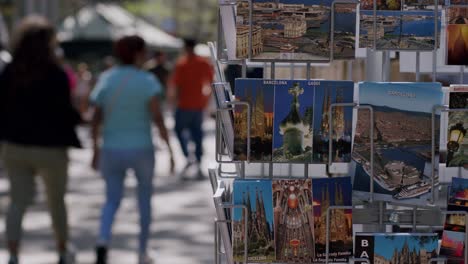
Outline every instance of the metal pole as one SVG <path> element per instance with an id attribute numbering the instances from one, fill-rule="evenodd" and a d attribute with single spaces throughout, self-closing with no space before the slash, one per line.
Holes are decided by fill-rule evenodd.
<path id="1" fill-rule="evenodd" d="M 275 62 L 271 62 L 271 70 L 270 75 L 272 80 L 275 80 L 276 76 L 276 66 Z M 273 179 L 273 162 L 269 162 L 269 178 Z"/>
<path id="2" fill-rule="evenodd" d="M 382 52 L 383 60 L 382 75 L 382 79 L 385 83 L 386 82 L 390 81 L 390 67 L 391 69 L 390 60 L 390 52 L 388 51 L 384 51 Z"/>
<path id="3" fill-rule="evenodd" d="M 385 228 L 383 220 L 384 214 L 384 202 L 380 201 L 379 202 L 379 224 L 380 230 L 381 232 L 385 232 L 386 231 Z"/>
<path id="4" fill-rule="evenodd" d="M 434 10 L 435 21 L 434 30 L 434 41 L 433 60 L 433 82 L 436 82 L 437 76 L 437 50 L 439 43 L 439 41 L 438 36 L 439 38 L 438 29 L 438 24 L 439 20 L 438 13 L 438 0 L 434 0 L 435 7 Z"/>
<path id="5" fill-rule="evenodd" d="M 464 84 L 464 72 L 465 66 L 460 66 L 460 82 L 458 83 L 463 84 Z"/>
<path id="6" fill-rule="evenodd" d="M 420 82 L 420 53 L 418 50 L 416 53 L 416 82 Z"/>
<path id="7" fill-rule="evenodd" d="M 311 80 L 311 65 L 310 63 L 306 63 L 306 78 L 307 80 Z M 304 165 L 304 177 L 307 178 L 309 177 L 309 162 L 306 161 Z"/>

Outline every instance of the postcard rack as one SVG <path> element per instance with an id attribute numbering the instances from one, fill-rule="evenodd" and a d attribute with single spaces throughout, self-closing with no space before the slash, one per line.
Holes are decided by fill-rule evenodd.
<path id="1" fill-rule="evenodd" d="M 406 204 L 397 204 L 374 199 L 373 161 L 375 152 L 373 139 L 374 127 L 374 109 L 369 105 L 360 105 L 356 103 L 337 103 L 329 105 L 329 120 L 330 134 L 333 130 L 332 116 L 334 107 L 350 107 L 357 110 L 366 110 L 370 112 L 369 119 L 370 124 L 369 128 L 371 156 L 370 168 L 371 174 L 369 199 L 348 207 L 331 206 L 327 211 L 327 228 L 330 225 L 330 212 L 339 209 L 352 209 L 353 225 L 373 226 L 382 232 L 386 232 L 386 226 L 407 226 L 415 232 L 418 228 L 425 228 L 431 230 L 442 230 L 445 216 L 452 214 L 461 214 L 468 216 L 468 212 L 460 211 L 445 211 L 442 206 L 436 204 L 436 195 L 441 189 L 437 187 L 435 179 L 438 164 L 435 157 L 437 148 L 436 133 L 437 128 L 436 115 L 440 112 L 467 112 L 468 109 L 449 109 L 447 105 L 438 105 L 433 107 L 432 116 L 432 135 L 431 170 L 432 174 L 431 185 L 431 196 L 426 206 L 410 206 Z M 251 108 L 248 102 L 235 101 L 237 102 L 226 102 L 217 110 L 216 121 L 216 161 L 219 166 L 215 169 L 210 170 L 210 177 L 214 178 L 211 183 L 216 183 L 219 179 L 252 178 L 246 174 L 246 167 L 251 165 L 248 161 L 250 157 L 250 111 L 247 111 L 247 161 L 237 161 L 229 160 L 229 152 L 225 151 L 226 141 L 222 132 L 222 122 L 219 114 L 226 111 L 233 111 L 233 106 Z M 219 224 L 230 224 L 232 220 L 215 220 L 215 263 L 221 263 L 223 253 Z M 261 179 L 273 179 L 273 162 L 267 163 L 269 169 L 262 172 L 263 177 L 254 177 Z M 226 172 L 221 169 L 223 164 L 235 164 L 236 172 Z M 302 164 L 304 168 L 304 178 L 310 178 L 308 164 Z M 431 259 L 431 263 L 446 263 L 445 257 Z M 351 259 L 349 263 L 369 263 L 368 260 L 358 259 Z M 329 252 L 329 227 L 327 229 L 326 252 Z M 234 208 L 233 204 L 226 203 L 217 205 L 225 208 Z M 274 79 L 275 64 L 271 62 L 272 73 L 270 78 Z M 465 247 L 465 262 L 468 263 L 468 247 Z M 329 144 L 329 158 L 333 151 L 332 144 Z M 332 166 L 332 159 L 328 159 L 328 167 Z M 290 175 L 282 178 L 298 179 Z M 245 230 L 244 238 L 247 238 L 247 230 Z M 325 264 L 329 263 L 327 254 Z M 243 263 L 247 263 L 246 256 Z M 328 177 L 334 177 L 331 173 Z M 242 67 L 246 67 L 245 62 Z M 466 243 L 468 244 L 468 237 Z"/>
<path id="2" fill-rule="evenodd" d="M 332 116 L 334 107 L 347 107 L 356 110 L 369 111 L 370 157 L 370 192 L 367 200 L 353 201 L 353 206 L 330 206 L 326 213 L 326 259 L 324 263 L 329 264 L 330 236 L 330 215 L 333 210 L 352 210 L 353 226 L 361 225 L 364 229 L 368 228 L 384 232 L 388 231 L 386 227 L 397 226 L 414 231 L 422 229 L 431 231 L 442 230 L 446 215 L 458 214 L 468 217 L 468 213 L 464 211 L 447 211 L 444 205 L 438 204 L 437 195 L 443 191 L 446 186 L 438 185 L 435 177 L 438 170 L 438 163 L 436 159 L 438 144 L 436 139 L 437 129 L 437 114 L 445 112 L 467 112 L 468 109 L 451 109 L 446 105 L 435 105 L 432 112 L 431 186 L 431 195 L 426 205 L 416 205 L 400 204 L 379 200 L 374 197 L 374 158 L 375 152 L 374 139 L 374 109 L 369 105 L 361 105 L 357 103 L 334 103 L 328 109 L 329 121 L 329 138 L 332 138 L 333 128 Z M 219 181 L 237 179 L 274 179 L 274 162 L 250 163 L 251 144 L 250 140 L 251 124 L 251 106 L 248 102 L 236 101 L 225 101 L 216 109 L 216 167 L 209 169 L 210 178 L 214 193 L 217 188 Z M 232 112 L 237 107 L 247 107 L 247 146 L 246 161 L 232 160 L 233 154 L 230 150 L 229 143 L 223 128 L 222 114 Z M 224 32 L 221 23 L 221 9 L 218 13 L 218 40 L 216 44 L 211 43 L 212 58 L 217 68 L 218 82 L 225 83 L 219 68 L 223 64 L 229 64 L 242 65 L 242 78 L 246 77 L 247 69 L 251 63 L 257 61 L 244 59 L 232 60 L 227 59 L 223 45 Z M 231 258 L 226 258 L 227 249 L 223 249 L 222 237 L 231 235 L 222 233 L 227 231 L 219 227 L 232 224 L 233 219 L 215 219 L 214 226 L 214 264 L 235 264 L 228 261 L 222 261 Z M 332 3 L 332 16 L 330 42 L 330 61 L 334 60 L 334 12 L 336 4 L 346 3 L 351 4 L 359 4 L 358 0 L 337 0 Z M 214 204 L 223 210 L 242 209 L 245 218 L 241 221 L 248 221 L 248 209 L 244 206 L 235 205 L 231 202 Z M 329 140 L 328 152 L 329 160 L 321 167 L 326 167 L 326 172 L 329 177 L 335 176 L 331 169 L 333 165 L 333 142 Z M 262 60 L 265 73 L 268 66 L 270 70 L 270 79 L 274 80 L 277 66 L 279 61 L 268 61 Z M 315 165 L 310 164 L 286 163 L 285 166 L 303 166 L 304 173 L 302 178 L 312 178 L 310 167 Z M 377 36 L 377 17 L 376 0 L 374 0 L 374 23 L 373 50 L 378 51 L 376 42 Z M 439 40 L 435 36 L 435 47 L 433 51 L 433 80 L 435 81 L 437 72 L 436 63 L 437 59 L 436 52 Z M 244 245 L 244 254 L 242 263 L 252 263 L 247 261 L 247 223 L 243 231 Z M 317 61 L 302 62 L 306 67 L 306 79 L 311 80 L 311 65 Z M 235 13 L 235 0 L 220 0 L 220 6 L 230 6 Z M 438 31 L 438 0 L 435 0 L 435 30 L 435 35 Z M 249 57 L 252 58 L 252 22 L 250 22 L 249 39 Z M 420 51 L 415 51 L 417 60 L 416 65 L 416 76 L 419 81 Z M 248 170 L 254 166 L 258 166 L 260 176 L 250 176 Z M 447 258 L 441 257 L 430 259 L 430 263 L 447 263 Z M 368 259 L 350 258 L 349 263 L 370 263 Z M 281 176 L 282 179 L 301 179 L 290 174 Z M 468 247 L 464 247 L 465 263 L 468 263 Z M 300 61 L 281 61 L 293 64 Z M 468 245 L 468 236 L 465 236 L 465 245 Z M 465 221 L 466 229 L 468 231 L 468 221 Z M 252 17 L 252 7 L 248 16 Z M 234 170 L 224 170 L 228 167 Z M 248 0 L 251 7 L 252 0 Z M 293 70 L 290 77 L 293 78 Z"/>

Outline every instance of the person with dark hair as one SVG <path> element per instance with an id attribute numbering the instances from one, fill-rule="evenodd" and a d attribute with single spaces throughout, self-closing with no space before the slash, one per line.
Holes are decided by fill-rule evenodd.
<path id="1" fill-rule="evenodd" d="M 147 245 L 150 232 L 150 226 L 152 213 L 151 206 L 155 160 L 151 129 L 151 119 L 157 126 L 161 137 L 165 142 L 170 153 L 171 173 L 174 167 L 174 161 L 168 135 L 160 109 L 158 95 L 161 91 L 161 84 L 153 75 L 141 69 L 145 60 L 146 48 L 144 40 L 137 36 L 128 36 L 120 39 L 114 44 L 114 53 L 120 64 L 115 66 L 101 75 L 95 88 L 91 94 L 90 99 L 95 109 L 92 124 L 92 133 L 94 152 L 92 166 L 99 169 L 106 183 L 106 201 L 103 207 L 100 222 L 100 228 L 96 251 L 96 264 L 107 264 L 107 250 L 111 236 L 111 228 L 123 194 L 124 180 L 128 169 L 133 169 L 138 182 L 138 203 L 140 214 L 139 263 L 152 263 L 147 251 Z M 101 132 L 102 130 L 102 146 L 98 145 Z"/>
<path id="2" fill-rule="evenodd" d="M 214 70 L 207 60 L 195 54 L 194 50 L 196 45 L 196 41 L 188 38 L 185 42 L 185 54 L 177 63 L 170 81 L 168 92 L 168 98 L 169 104 L 176 105 L 175 122 L 175 129 L 182 151 L 187 159 L 187 163 L 181 175 L 185 180 L 185 172 L 194 162 L 190 158 L 190 154 L 188 150 L 188 138 L 186 137 L 187 131 L 192 141 L 195 143 L 195 156 L 198 173 L 198 179 L 204 179 L 201 169 L 202 153 L 203 155 L 202 145 L 203 133 L 202 129 L 203 115 L 204 110 L 208 104 L 211 93 L 210 85 L 213 81 Z"/>
<path id="3" fill-rule="evenodd" d="M 44 183 L 56 241 L 60 264 L 73 263 L 73 255 L 67 245 L 69 236 L 66 207 L 64 199 L 67 187 L 68 169 L 67 147 L 81 147 L 74 129 L 81 119 L 78 113 L 72 106 L 68 78 L 55 56 L 56 41 L 54 27 L 44 18 L 36 16 L 23 19 L 13 39 L 12 48 L 12 60 L 0 75 L 0 141 L 3 141 L 2 156 L 10 184 L 10 202 L 7 213 L 6 228 L 6 236 L 10 257 L 9 264 L 17 264 L 22 230 L 22 220 L 27 207 L 32 203 L 35 193 L 35 175 L 39 174 Z"/>

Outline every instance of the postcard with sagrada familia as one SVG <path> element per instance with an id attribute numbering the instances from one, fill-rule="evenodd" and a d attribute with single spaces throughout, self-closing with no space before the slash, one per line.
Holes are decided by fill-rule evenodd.
<path id="1" fill-rule="evenodd" d="M 408 264 L 412 263 L 419 264 L 431 264 L 431 258 L 437 257 L 438 241 L 438 235 L 434 233 L 357 233 L 355 236 L 355 258 L 365 258 L 369 259 L 371 264 Z M 359 264 L 364 262 L 355 262 Z"/>
<path id="2" fill-rule="evenodd" d="M 314 263 L 324 263 L 326 258 L 326 238 L 327 222 L 326 217 L 328 209 L 332 206 L 352 206 L 352 189 L 350 177 L 335 177 L 333 178 L 320 178 L 312 180 L 313 196 L 314 228 L 315 256 Z M 328 226 L 328 230 L 330 230 L 329 245 L 329 263 L 347 263 L 350 256 L 352 256 L 353 248 L 352 215 L 351 210 L 339 209 L 330 209 L 330 216 Z"/>
<path id="3" fill-rule="evenodd" d="M 310 85 L 307 80 L 278 80 L 275 84 L 275 99 L 274 110 L 275 116 L 273 130 L 273 162 L 311 163 L 312 158 L 312 153 L 313 131 L 312 126 L 314 107 L 314 87 Z"/>
<path id="4" fill-rule="evenodd" d="M 374 157 L 373 168 L 374 199 L 400 203 L 417 204 L 427 204 L 427 200 L 430 196 L 432 175 L 431 165 L 432 157 L 432 113 L 434 106 L 443 104 L 443 91 L 440 83 L 379 83 L 365 82 L 359 84 L 359 104 L 364 105 L 369 105 L 373 108 L 374 116 L 373 125 L 369 118 L 369 110 L 359 110 L 352 156 L 356 166 L 353 187 L 356 195 L 368 198 L 370 190 L 371 164 L 370 159 L 370 130 L 373 126 Z M 435 142 L 439 142 L 440 129 L 436 127 Z M 440 124 L 440 114 L 435 114 L 436 124 Z M 438 175 L 434 175 L 435 181 L 439 181 Z"/>
<path id="5" fill-rule="evenodd" d="M 295 180 L 274 180 L 272 184 L 273 189 L 274 223 L 275 233 L 276 255 L 277 261 L 283 263 L 312 263 L 314 256 L 314 219 L 312 201 L 312 181 L 309 179 L 297 179 Z"/>
<path id="6" fill-rule="evenodd" d="M 236 100 L 249 103 L 250 107 L 250 116 L 251 120 L 250 127 L 250 161 L 255 162 L 264 162 L 271 161 L 272 157 L 273 121 L 273 108 L 275 92 L 275 86 L 274 81 L 259 79 L 237 79 L 235 84 Z M 247 133 L 249 125 L 248 122 L 248 108 L 245 106 L 236 106 L 234 116 L 234 160 L 247 160 Z"/>
<path id="7" fill-rule="evenodd" d="M 276 258 L 275 251 L 273 208 L 272 180 L 235 180 L 233 187 L 233 201 L 235 205 L 243 205 L 247 207 L 247 211 L 238 208 L 234 209 L 232 217 L 233 221 L 232 243 L 234 259 L 235 263 L 244 263 L 245 245 L 247 241 L 247 258 L 249 263 L 269 263 L 274 262 Z M 244 231 L 247 227 L 247 233 Z"/>
<path id="8" fill-rule="evenodd" d="M 353 103 L 354 97 L 354 83 L 351 81 L 327 81 L 315 80 L 309 82 L 309 85 L 313 85 L 315 90 L 315 95 L 313 129 L 313 159 L 312 163 L 328 163 L 329 158 L 330 122 L 330 115 L 329 111 L 333 103 Z M 333 162 L 351 162 L 351 157 L 353 114 L 353 106 L 339 106 L 337 107 L 332 107 L 331 117 L 332 121 L 332 148 Z"/>

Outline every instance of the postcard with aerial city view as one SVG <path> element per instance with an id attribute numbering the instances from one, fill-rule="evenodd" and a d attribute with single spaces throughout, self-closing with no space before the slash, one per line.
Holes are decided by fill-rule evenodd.
<path id="1" fill-rule="evenodd" d="M 468 168 L 468 112 L 449 112 L 448 115 L 447 136 L 446 145 L 441 148 L 440 159 L 441 163 L 445 163 L 447 167 L 464 167 Z M 452 85 L 449 95 L 449 105 L 450 109 L 463 109 L 468 108 L 468 86 L 453 87 Z"/>
<path id="2" fill-rule="evenodd" d="M 379 50 L 433 50 L 435 46 L 435 15 L 434 11 L 388 11 L 378 10 L 376 17 L 376 29 L 374 32 L 374 15 L 372 10 L 362 10 L 360 18 L 360 48 L 373 47 L 374 37 L 376 41 L 376 48 Z M 439 18 L 438 37 L 441 23 Z"/>
<path id="3" fill-rule="evenodd" d="M 448 231 L 444 230 L 442 236 L 442 240 L 439 254 L 447 258 L 447 262 L 445 263 L 452 264 L 463 264 L 464 262 L 465 232 L 456 232 Z"/>
<path id="4" fill-rule="evenodd" d="M 251 59 L 259 61 L 311 61 L 326 62 L 330 60 L 330 34 L 331 8 L 332 0 L 252 0 L 252 7 L 247 0 L 239 0 L 237 7 L 237 33 L 238 57 L 248 57 L 248 46 L 251 45 Z M 336 35 L 334 52 L 334 57 L 338 59 L 354 58 L 356 24 L 349 21 L 355 21 L 356 6 L 336 5 L 335 29 Z M 252 24 L 251 33 L 251 43 L 249 43 L 249 37 L 250 24 Z M 252 22 L 249 16 L 249 8 L 252 8 Z"/>
<path id="5" fill-rule="evenodd" d="M 335 103 L 354 103 L 354 83 L 351 81 L 318 81 L 310 82 L 314 84 L 315 92 L 314 117 L 313 124 L 314 137 L 313 140 L 313 159 L 312 163 L 327 163 L 329 152 L 329 134 L 330 130 L 329 123 L 329 110 L 331 105 Z M 347 107 L 341 106 L 339 107 L 334 107 L 332 113 L 332 129 L 333 127 L 332 138 L 333 162 L 351 162 L 352 129 L 353 121 L 353 107 Z"/>
<path id="6" fill-rule="evenodd" d="M 379 83 L 365 82 L 359 84 L 359 101 L 361 105 L 370 105 L 374 112 L 374 162 L 373 166 L 374 172 L 374 198 L 401 203 L 418 204 L 426 204 L 430 194 L 432 177 L 431 173 L 432 129 L 432 111 L 434 106 L 443 104 L 443 95 L 441 83 Z M 368 110 L 359 110 L 352 156 L 356 164 L 353 189 L 358 196 L 368 197 L 370 189 L 370 123 Z M 436 142 L 439 142 L 439 129 L 436 128 Z M 440 115 L 436 114 L 436 124 L 440 123 Z M 438 183 L 437 174 L 434 181 Z"/>
<path id="7" fill-rule="evenodd" d="M 369 259 L 371 264 L 407 264 L 411 263 L 424 264 L 431 264 L 431 259 L 437 257 L 438 243 L 438 235 L 434 233 L 408 234 L 407 233 L 357 233 L 355 237 L 355 258 L 365 258 Z M 363 262 L 355 262 L 358 263 L 365 263 Z"/>
<path id="8" fill-rule="evenodd" d="M 312 153 L 313 131 L 312 126 L 314 106 L 314 86 L 308 84 L 312 81 L 277 80 L 275 84 L 275 99 L 274 110 L 275 116 L 273 130 L 273 162 L 306 163 L 310 163 L 312 159 Z"/>
<path id="9" fill-rule="evenodd" d="M 274 180 L 272 184 L 273 188 L 274 224 L 275 229 L 276 255 L 277 261 L 283 263 L 311 263 L 314 258 L 314 243 L 313 239 L 314 219 L 312 201 L 312 186 L 311 179 L 298 179 L 296 180 Z"/>
<path id="10" fill-rule="evenodd" d="M 335 11 L 334 18 L 334 28 L 333 32 L 334 38 L 333 43 L 334 48 L 333 51 L 333 60 L 346 60 L 355 59 L 356 45 L 356 16 L 357 4 L 348 4 L 336 3 L 334 11 Z"/>
<path id="11" fill-rule="evenodd" d="M 236 33 L 236 57 L 239 59 L 244 59 L 249 57 L 249 44 L 250 28 L 249 23 L 250 5 L 249 0 L 237 0 L 236 13 L 235 11 Z M 261 37 L 261 31 L 259 32 L 257 27 L 255 27 L 256 31 L 254 31 L 252 35 L 256 38 L 255 41 L 252 42 L 257 44 L 251 47 L 254 54 L 257 53 L 257 49 L 262 48 Z"/>
<path id="12" fill-rule="evenodd" d="M 273 130 L 273 108 L 275 88 L 274 81 L 259 79 L 236 79 L 236 100 L 250 103 L 251 117 L 250 144 L 250 161 L 254 162 L 265 161 L 271 161 Z M 247 137 L 248 125 L 247 120 L 248 112 L 246 106 L 236 106 L 234 116 L 234 160 L 247 160 Z"/>
<path id="13" fill-rule="evenodd" d="M 352 206 L 352 189 L 350 177 L 337 177 L 335 178 L 320 178 L 312 180 L 313 194 L 314 226 L 315 252 L 316 257 L 313 263 L 324 263 L 326 259 L 326 235 L 327 225 L 326 220 L 327 210 L 332 206 Z M 351 210 L 336 209 L 338 210 L 330 210 L 330 220 L 329 224 L 330 236 L 330 240 L 329 263 L 347 263 L 350 256 L 352 256 L 353 247 L 352 214 Z"/>
<path id="14" fill-rule="evenodd" d="M 273 215 L 272 184 L 272 180 L 235 180 L 233 190 L 233 201 L 235 205 L 246 205 L 247 211 L 237 208 L 233 209 L 233 253 L 235 263 L 244 263 L 244 240 L 247 239 L 248 253 L 248 263 L 270 263 L 275 261 L 274 222 Z M 245 220 L 247 217 L 247 234 L 245 234 Z"/>

